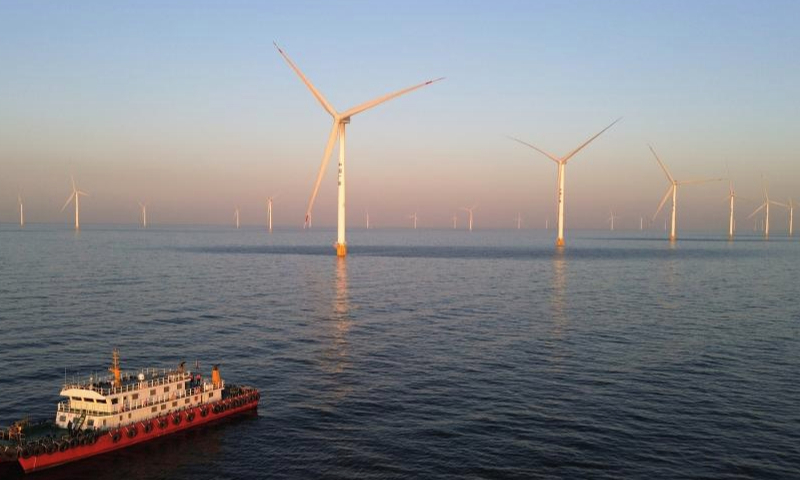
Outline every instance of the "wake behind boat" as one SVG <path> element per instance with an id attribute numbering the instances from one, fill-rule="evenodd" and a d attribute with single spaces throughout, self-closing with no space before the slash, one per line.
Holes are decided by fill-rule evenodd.
<path id="1" fill-rule="evenodd" d="M 241 413 L 257 409 L 261 393 L 253 387 L 226 384 L 220 375 L 218 366 L 213 366 L 210 381 L 199 373 L 186 370 L 184 361 L 173 370 L 145 369 L 135 373 L 123 373 L 120 368 L 118 351 L 114 350 L 110 376 L 100 379 L 89 378 L 86 382 L 65 384 L 60 394 L 67 399 L 58 403 L 55 420 L 34 422 L 22 419 L 0 432 L 0 469 L 16 461 L 26 473 L 48 468 L 120 449 Z"/>

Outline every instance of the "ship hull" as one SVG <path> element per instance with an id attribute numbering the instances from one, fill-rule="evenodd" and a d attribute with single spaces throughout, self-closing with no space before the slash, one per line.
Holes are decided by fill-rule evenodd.
<path id="1" fill-rule="evenodd" d="M 21 456 L 17 460 L 25 473 L 30 473 L 126 448 L 175 433 L 186 430 L 257 409 L 261 395 L 255 390 L 250 390 L 239 395 L 215 402 L 187 409 L 167 415 L 160 416 L 99 434 L 94 441 L 49 453 L 43 453 L 25 458 Z"/>

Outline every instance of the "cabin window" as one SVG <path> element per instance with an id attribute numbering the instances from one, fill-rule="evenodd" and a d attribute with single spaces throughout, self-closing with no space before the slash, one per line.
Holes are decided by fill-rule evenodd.
<path id="1" fill-rule="evenodd" d="M 123 417 L 121 414 L 119 417 L 120 422 L 121 420 L 122 422 Z"/>
<path id="2" fill-rule="evenodd" d="M 187 404 L 191 403 L 190 402 L 190 399 L 186 398 L 184 403 Z"/>
<path id="3" fill-rule="evenodd" d="M 118 399 L 119 401 L 118 397 L 115 397 L 114 399 L 113 397 L 111 403 L 114 405 L 118 404 Z"/>
<path id="4" fill-rule="evenodd" d="M 72 401 L 81 401 L 81 398 L 79 397 L 70 397 Z"/>
<path id="5" fill-rule="evenodd" d="M 62 415 L 59 417 L 59 421 L 61 422 L 65 422 L 66 420 L 66 415 Z"/>
<path id="6" fill-rule="evenodd" d="M 93 403 L 94 401 L 94 399 L 88 398 L 83 398 L 83 401 Z"/>
<path id="7" fill-rule="evenodd" d="M 156 389 L 151 389 L 149 394 L 151 395 L 149 396 L 155 396 L 156 394 Z"/>
<path id="8" fill-rule="evenodd" d="M 139 398 L 139 394 L 137 393 L 138 394 L 133 394 L 131 398 L 133 399 L 131 400 L 137 400 Z"/>
<path id="9" fill-rule="evenodd" d="M 164 392 L 168 392 L 170 388 L 169 386 L 165 386 L 164 388 Z"/>
<path id="10" fill-rule="evenodd" d="M 94 426 L 94 419 L 89 419 L 87 422 L 87 426 L 91 427 Z"/>
<path id="11" fill-rule="evenodd" d="M 172 402 L 172 407 L 176 407 L 177 405 L 177 401 L 173 401 L 175 402 Z"/>
<path id="12" fill-rule="evenodd" d="M 106 427 L 106 419 L 104 419 L 102 423 L 104 427 L 105 425 Z"/>
<path id="13" fill-rule="evenodd" d="M 151 409 L 151 413 L 154 412 L 156 412 L 157 411 L 157 407 L 155 406 L 154 405 Z"/>
<path id="14" fill-rule="evenodd" d="M 128 413 L 128 419 L 130 419 L 132 414 L 130 413 Z"/>
<path id="15" fill-rule="evenodd" d="M 162 404 L 161 406 L 161 410 L 165 410 L 167 406 L 166 404 Z"/>
<path id="16" fill-rule="evenodd" d="M 212 392 L 209 394 L 209 398 L 214 397 L 214 392 Z"/>

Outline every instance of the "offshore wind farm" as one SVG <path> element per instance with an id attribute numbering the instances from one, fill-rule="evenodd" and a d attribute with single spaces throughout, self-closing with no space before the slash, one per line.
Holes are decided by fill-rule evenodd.
<path id="1" fill-rule="evenodd" d="M 25 477 L 10 464 L 6 426 L 50 418 L 74 377 L 102 378 L 96 361 L 118 348 L 130 364 L 188 364 L 248 382 L 263 395 L 257 412 L 53 469 L 54 478 L 208 479 L 227 478 L 800 478 L 797 452 L 800 352 L 798 288 L 800 241 L 792 229 L 800 181 L 795 135 L 800 83 L 797 57 L 799 6 L 790 3 L 716 2 L 651 4 L 624 2 L 379 3 L 198 3 L 71 6 L 24 2 L 0 5 L 0 62 L 7 68 L 0 80 L 0 336 L 0 479 Z M 68 399 L 84 405 L 74 418 L 96 413 L 97 399 Z M 94 431 L 111 438 L 114 432 L 92 424 Z"/>

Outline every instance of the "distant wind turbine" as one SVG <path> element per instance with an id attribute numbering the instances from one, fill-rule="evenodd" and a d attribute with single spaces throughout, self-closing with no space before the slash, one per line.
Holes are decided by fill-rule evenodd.
<path id="1" fill-rule="evenodd" d="M 147 228 L 147 207 L 146 203 L 138 202 L 139 205 L 141 209 L 142 225 L 143 228 Z"/>
<path id="2" fill-rule="evenodd" d="M 236 206 L 235 209 L 234 213 L 235 225 L 236 229 L 239 229 L 240 227 L 240 211 L 238 206 Z"/>
<path id="3" fill-rule="evenodd" d="M 417 223 L 418 217 L 416 212 L 414 213 L 409 215 L 408 218 L 413 219 L 413 229 L 417 229 Z"/>
<path id="4" fill-rule="evenodd" d="M 651 145 L 647 145 L 664 172 L 670 184 L 653 217 L 654 220 L 670 196 L 672 197 L 671 229 L 669 239 L 671 241 L 676 241 L 676 211 L 677 191 L 679 185 L 696 184 L 700 184 L 715 181 L 721 181 L 721 178 L 711 179 L 705 179 L 682 181 L 678 181 L 674 179 Z"/>
<path id="5" fill-rule="evenodd" d="M 272 233 L 273 227 L 273 223 L 272 219 L 273 215 L 273 201 L 279 197 L 279 194 L 274 196 L 268 197 L 267 202 L 268 224 L 267 223 L 269 233 Z"/>
<path id="6" fill-rule="evenodd" d="M 453 222 L 453 229 L 457 229 L 457 221 L 458 217 L 455 213 L 452 218 Z"/>
<path id="7" fill-rule="evenodd" d="M 80 196 L 89 196 L 89 194 L 85 192 L 78 190 L 76 186 L 74 181 L 74 177 L 71 177 L 72 187 L 72 192 L 66 201 L 64 205 L 61 210 L 63 212 L 68 205 L 74 198 L 75 210 L 75 230 L 80 230 L 79 212 L 80 214 L 79 200 Z"/>
<path id="8" fill-rule="evenodd" d="M 427 81 L 417 85 L 388 94 L 339 113 L 312 84 L 286 54 L 275 44 L 276 48 L 322 106 L 333 118 L 333 125 L 329 135 L 316 181 L 309 202 L 305 219 L 305 226 L 310 225 L 311 212 L 323 176 L 335 143 L 339 143 L 338 185 L 338 221 L 336 249 L 338 257 L 345 257 L 347 252 L 345 234 L 345 128 L 352 116 L 377 106 L 390 100 L 443 79 L 441 78 Z"/>
<path id="9" fill-rule="evenodd" d="M 728 235 L 729 239 L 733 239 L 736 227 L 735 222 L 734 208 L 735 206 L 735 200 L 743 198 L 735 193 L 734 186 L 732 180 L 730 176 L 730 172 L 728 170 L 729 190 L 729 194 L 725 198 L 729 200 L 729 228 Z"/>
<path id="10" fill-rule="evenodd" d="M 563 157 L 557 157 L 533 145 L 513 137 L 510 138 L 541 153 L 551 159 L 558 165 L 557 186 L 557 213 L 558 211 L 557 225 L 558 231 L 556 243 L 556 247 L 564 247 L 564 197 L 565 175 L 565 167 L 568 161 L 581 150 L 616 123 L 622 119 L 620 117 L 608 126 Z"/>
<path id="11" fill-rule="evenodd" d="M 787 207 L 788 209 L 788 206 L 775 201 L 770 200 L 768 194 L 768 187 L 765 179 L 762 174 L 762 183 L 764 194 L 764 202 L 752 213 L 747 218 L 751 218 L 757 213 L 763 209 L 765 210 L 764 221 L 764 234 L 765 238 L 769 239 L 769 231 L 770 227 L 769 220 L 769 210 L 770 204 Z"/>
<path id="12" fill-rule="evenodd" d="M 518 230 L 522 229 L 521 228 L 521 213 L 518 212 L 518 214 L 516 218 L 516 225 Z"/>
<path id="13" fill-rule="evenodd" d="M 640 231 L 644 230 L 643 229 L 643 216 L 640 216 Z"/>
<path id="14" fill-rule="evenodd" d="M 366 210 L 366 229 L 369 230 L 370 228 L 370 219 L 369 212 L 370 211 Z"/>
<path id="15" fill-rule="evenodd" d="M 473 215 L 474 211 L 476 208 L 476 206 L 474 206 L 470 208 L 466 207 L 462 207 L 461 209 L 468 212 L 468 227 L 469 231 L 473 231 Z"/>
<path id="16" fill-rule="evenodd" d="M 615 215 L 614 211 L 610 209 L 610 216 L 607 220 L 607 222 L 610 222 L 610 230 L 614 232 L 614 226 L 615 220 L 619 218 L 619 216 Z"/>
<path id="17" fill-rule="evenodd" d="M 18 194 L 19 215 L 19 219 L 20 227 L 24 227 L 25 225 L 24 212 L 23 203 L 22 199 L 21 194 Z"/>

